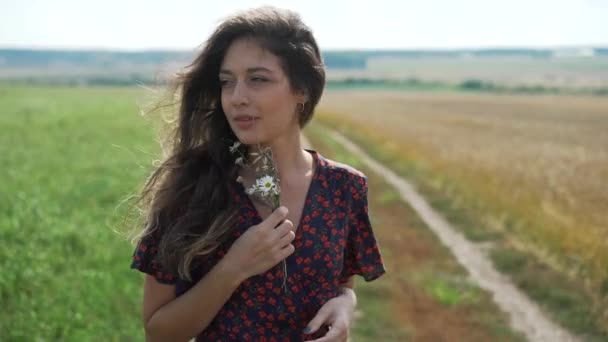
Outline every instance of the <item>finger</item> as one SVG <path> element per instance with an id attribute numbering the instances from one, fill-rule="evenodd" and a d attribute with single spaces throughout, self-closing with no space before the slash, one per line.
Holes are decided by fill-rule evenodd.
<path id="1" fill-rule="evenodd" d="M 344 341 L 346 337 L 346 332 L 345 328 L 342 328 L 342 329 L 332 326 L 327 333 L 327 334 L 318 339 L 312 340 L 310 341 L 313 342 L 327 342 Z"/>
<path id="2" fill-rule="evenodd" d="M 315 332 L 325 323 L 329 321 L 330 315 L 332 311 L 331 311 L 329 306 L 325 305 L 321 307 L 321 308 L 317 313 L 314 318 L 310 321 L 306 329 L 305 328 L 305 333 L 310 334 L 314 333 Z"/>
<path id="3" fill-rule="evenodd" d="M 289 231 L 282 237 L 281 237 L 277 245 L 281 247 L 281 249 L 285 248 L 289 244 L 295 239 L 295 234 L 293 231 Z"/>
<path id="4" fill-rule="evenodd" d="M 295 251 L 295 246 L 294 248 L 293 244 L 289 244 L 283 248 L 279 251 L 279 261 L 283 260 L 285 259 Z"/>
<path id="5" fill-rule="evenodd" d="M 275 210 L 260 224 L 263 228 L 263 229 L 270 230 L 274 228 L 286 218 L 288 211 L 288 210 L 285 206 L 281 206 Z"/>
<path id="6" fill-rule="evenodd" d="M 294 230 L 294 226 L 292 222 L 289 220 L 285 219 L 280 225 L 275 228 L 276 236 L 279 238 L 281 238 L 290 232 Z"/>

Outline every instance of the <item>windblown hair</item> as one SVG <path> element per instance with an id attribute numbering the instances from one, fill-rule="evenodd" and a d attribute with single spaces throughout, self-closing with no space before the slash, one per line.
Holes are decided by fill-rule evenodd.
<path id="1" fill-rule="evenodd" d="M 229 152 L 229 145 L 238 140 L 228 123 L 221 105 L 220 96 L 219 70 L 226 52 L 233 41 L 240 38 L 252 38 L 261 46 L 278 57 L 289 80 L 292 91 L 305 93 L 308 99 L 299 115 L 299 123 L 302 128 L 309 122 L 322 94 L 325 83 L 325 73 L 319 49 L 310 28 L 304 24 L 297 13 L 272 7 L 261 7 L 239 13 L 223 21 L 204 44 L 201 52 L 187 68 L 175 78 L 172 90 L 176 100 L 177 116 L 174 128 L 169 137 L 171 144 L 167 157 L 146 181 L 138 201 L 143 206 L 145 223 L 140 239 L 152 235 L 158 242 L 157 261 L 166 269 L 183 279 L 192 280 L 191 271 L 197 260 L 212 253 L 227 240 L 236 226 L 238 209 L 229 193 L 238 171 L 235 166 L 235 156 Z"/>

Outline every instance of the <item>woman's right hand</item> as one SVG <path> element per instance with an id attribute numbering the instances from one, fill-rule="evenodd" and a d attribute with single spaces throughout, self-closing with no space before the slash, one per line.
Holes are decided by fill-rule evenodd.
<path id="1" fill-rule="evenodd" d="M 293 223 L 285 219 L 288 212 L 287 207 L 281 206 L 274 211 L 264 220 L 260 223 L 251 227 L 234 242 L 227 253 L 224 257 L 224 261 L 229 263 L 232 268 L 238 272 L 243 280 L 255 275 L 263 273 L 279 263 L 293 253 L 295 249 L 291 242 L 295 239 L 295 234 L 293 230 Z"/>

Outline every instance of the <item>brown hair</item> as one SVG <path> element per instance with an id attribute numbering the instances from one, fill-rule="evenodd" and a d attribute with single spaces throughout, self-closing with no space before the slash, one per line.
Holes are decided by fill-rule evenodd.
<path id="1" fill-rule="evenodd" d="M 192 280 L 190 271 L 194 261 L 215 251 L 229 236 L 236 224 L 238 209 L 230 195 L 230 187 L 236 177 L 235 156 L 229 152 L 229 145 L 237 140 L 228 123 L 222 108 L 220 98 L 219 69 L 228 48 L 235 39 L 245 37 L 252 38 L 264 48 L 278 57 L 289 80 L 292 90 L 306 94 L 308 99 L 299 117 L 299 123 L 302 128 L 308 123 L 322 94 L 325 83 L 325 73 L 319 49 L 310 28 L 303 23 L 298 14 L 291 11 L 269 7 L 262 7 L 238 13 L 222 22 L 205 43 L 201 52 L 183 73 L 178 74 L 173 83 L 172 94 L 177 95 L 177 120 L 169 138 L 170 146 L 168 156 L 146 181 L 138 201 L 144 207 L 146 224 L 139 237 L 153 235 L 158 241 L 157 260 L 169 271 L 184 279 Z"/>

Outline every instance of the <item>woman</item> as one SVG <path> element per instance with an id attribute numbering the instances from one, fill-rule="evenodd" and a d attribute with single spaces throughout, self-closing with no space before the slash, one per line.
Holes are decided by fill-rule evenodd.
<path id="1" fill-rule="evenodd" d="M 301 149 L 299 132 L 310 120 L 323 91 L 325 74 L 317 44 L 310 30 L 294 12 L 268 7 L 262 7 L 237 14 L 219 25 L 189 69 L 178 81 L 179 111 L 172 152 L 146 183 L 141 198 L 147 206 L 147 223 L 134 254 L 132 267 L 145 272 L 143 314 L 147 339 L 153 341 L 178 341 L 196 337 L 202 341 L 299 341 L 303 340 L 346 341 L 356 301 L 353 276 L 358 273 L 370 282 L 385 272 L 367 213 L 367 179 L 361 172 L 325 158 L 315 151 Z M 234 150 L 238 149 L 246 154 L 257 151 L 261 147 L 271 147 L 281 186 L 281 206 L 274 211 L 249 196 L 244 187 L 255 182 L 255 172 L 237 165 Z M 284 260 L 287 272 L 281 266 Z"/>

